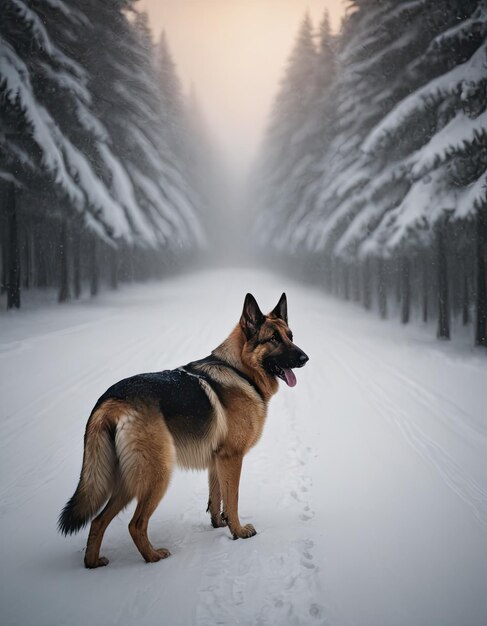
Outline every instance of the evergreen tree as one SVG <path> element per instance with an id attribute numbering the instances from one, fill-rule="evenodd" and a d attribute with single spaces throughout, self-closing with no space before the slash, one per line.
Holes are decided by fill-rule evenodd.
<path id="1" fill-rule="evenodd" d="M 362 199 L 363 210 L 350 224 L 342 242 L 358 241 L 365 252 L 371 251 L 375 254 L 403 249 L 403 254 L 414 254 L 417 249 L 429 244 L 437 249 L 438 321 L 438 335 L 447 339 L 450 335 L 449 267 L 446 241 L 452 220 L 470 220 L 486 209 L 487 129 L 486 105 L 487 99 L 487 72 L 485 39 L 487 32 L 485 2 L 448 3 L 435 13 L 435 8 L 425 6 L 425 18 L 433 16 L 441 31 L 429 41 L 427 47 L 409 61 L 409 70 L 430 80 L 407 96 L 372 131 L 363 147 L 379 162 L 389 161 L 389 176 L 379 178 L 374 187 L 369 184 Z M 368 228 L 365 232 L 355 228 L 358 220 Z M 374 199 L 380 199 L 373 209 L 369 207 Z M 483 310 L 483 304 L 477 301 L 477 311 Z M 456 237 L 456 245 L 463 240 Z M 396 192 L 391 193 L 392 184 Z"/>
<path id="2" fill-rule="evenodd" d="M 320 180 L 322 174 L 321 165 L 324 156 L 327 152 L 334 133 L 334 105 L 333 88 L 336 77 L 336 38 L 332 35 L 328 11 L 325 10 L 319 31 L 319 46 L 316 66 L 313 78 L 314 89 L 309 114 L 309 132 L 303 141 L 301 150 L 292 174 L 291 184 L 296 192 L 289 198 L 287 219 L 283 222 L 281 241 L 283 245 L 294 247 L 294 240 L 299 240 L 301 222 L 308 208 L 308 202 Z"/>
<path id="3" fill-rule="evenodd" d="M 84 6 L 93 28 L 93 37 L 101 54 L 93 55 L 83 46 L 77 52 L 88 67 L 97 115 L 107 128 L 116 154 L 121 161 L 122 168 L 111 158 L 112 184 L 113 191 L 128 213 L 132 215 L 132 207 L 140 207 L 144 219 L 133 224 L 138 240 L 153 247 L 169 245 L 177 249 L 195 240 L 201 241 L 203 237 L 201 227 L 195 218 L 189 183 L 166 141 L 165 123 L 153 59 L 152 41 L 146 27 L 146 21 L 135 12 L 133 1 L 126 0 L 118 3 L 100 3 L 95 0 L 87 0 Z M 127 14 L 133 16 L 133 20 L 127 19 Z"/>
<path id="4" fill-rule="evenodd" d="M 315 95 L 315 85 L 314 78 L 316 74 L 317 52 L 313 39 L 312 24 L 308 13 L 302 22 L 274 105 L 261 156 L 257 166 L 256 176 L 258 180 L 256 198 L 257 223 L 256 228 L 257 235 L 263 243 L 273 240 L 280 235 L 282 224 L 289 212 L 290 205 L 296 193 L 296 180 L 299 176 L 299 170 L 306 167 L 306 144 L 316 131 L 315 120 L 312 113 Z"/>
<path id="5" fill-rule="evenodd" d="M 168 141 L 170 121 L 163 106 L 157 79 L 151 36 L 146 17 L 135 11 L 135 0 L 116 0 L 110 3 L 87 0 L 80 5 L 72 0 L 41 1 L 5 0 L 0 25 L 0 196 L 0 242 L 2 257 L 2 289 L 8 293 L 7 306 L 20 306 L 20 284 L 42 286 L 58 284 L 60 301 L 81 293 L 82 277 L 88 273 L 92 294 L 97 291 L 101 276 L 107 276 L 111 285 L 116 287 L 118 262 L 124 262 L 127 275 L 151 273 L 167 252 L 202 244 L 204 237 L 201 225 L 195 214 L 195 199 L 188 172 L 173 153 Z"/>
<path id="6" fill-rule="evenodd" d="M 87 76 L 83 67 L 66 52 L 67 44 L 86 23 L 83 15 L 67 3 L 25 3 L 21 0 L 6 0 L 0 30 L 0 96 L 2 101 L 0 127 L 3 136 L 0 166 L 4 183 L 5 211 L 8 227 L 2 245 L 10 250 L 8 265 L 15 279 L 7 280 L 8 306 L 20 306 L 19 285 L 20 266 L 19 249 L 21 236 L 18 232 L 18 210 L 22 210 L 24 222 L 33 228 L 34 224 L 47 219 L 59 224 L 78 215 L 86 225 L 107 239 L 130 236 L 130 228 L 121 210 L 83 152 L 84 145 L 101 143 L 107 138 L 91 111 L 91 95 L 87 87 Z M 60 228 L 60 248 L 67 245 L 65 227 Z M 64 299 L 68 292 L 65 284 L 61 284 L 60 298 Z M 37 251 L 43 255 L 42 241 L 37 241 Z M 22 236 L 24 246 L 30 246 L 31 240 Z M 66 277 L 62 264 L 60 274 L 61 283 Z"/>
<path id="7" fill-rule="evenodd" d="M 380 315 L 385 318 L 387 307 L 387 290 L 396 285 L 403 323 L 409 321 L 412 304 L 421 301 L 423 320 L 430 316 L 431 304 L 428 291 L 435 289 L 439 337 L 450 337 L 451 304 L 469 322 L 471 299 L 475 297 L 476 343 L 485 346 L 487 325 L 486 233 L 487 195 L 487 117 L 487 4 L 485 0 L 452 0 L 444 4 L 428 0 L 354 0 L 337 42 L 337 70 L 324 101 L 316 108 L 326 116 L 320 132 L 321 154 L 315 151 L 299 180 L 303 183 L 297 198 L 278 221 L 272 219 L 272 202 L 261 194 L 269 208 L 260 223 L 266 245 L 279 239 L 280 249 L 310 253 L 320 268 L 325 261 L 329 287 L 350 297 L 350 280 L 361 274 L 361 290 L 364 307 L 370 308 L 372 288 L 376 286 Z M 279 172 L 284 159 L 276 152 L 269 165 L 270 179 Z M 422 291 L 421 299 L 412 298 L 416 286 Z M 289 127 L 297 121 L 290 110 Z M 282 177 L 280 184 L 289 193 Z M 476 272 L 475 282 L 468 272 Z"/>
<path id="8" fill-rule="evenodd" d="M 363 188 L 377 177 L 384 175 L 388 162 L 372 158 L 361 149 L 362 143 L 370 131 L 396 104 L 407 93 L 415 79 L 408 83 L 404 76 L 409 54 L 419 46 L 421 37 L 417 36 L 418 25 L 422 23 L 421 0 L 414 2 L 384 2 L 372 0 L 367 2 L 353 2 L 354 11 L 345 22 L 338 57 L 339 69 L 335 86 L 336 93 L 335 122 L 336 133 L 328 151 L 321 163 L 322 176 L 311 204 L 309 223 L 317 221 L 321 224 L 303 235 L 309 248 L 330 251 L 336 242 L 347 230 L 351 219 L 355 215 L 361 215 L 363 204 L 359 200 Z M 392 186 L 397 191 L 397 185 L 395 180 Z"/>

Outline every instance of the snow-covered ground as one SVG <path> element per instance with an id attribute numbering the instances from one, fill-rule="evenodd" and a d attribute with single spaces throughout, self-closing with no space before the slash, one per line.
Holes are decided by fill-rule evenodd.
<path id="1" fill-rule="evenodd" d="M 0 621 L 4 626 L 151 625 L 176 626 L 230 624 L 401 626 L 486 626 L 487 618 L 487 359 L 484 353 L 434 341 L 429 330 L 386 322 L 281 277 L 247 270 L 202 272 L 164 282 L 130 287 L 78 305 L 50 306 L 0 316 L 0 478 L 1 560 Z M 144 564 L 126 529 L 133 506 L 115 519 L 107 532 L 102 552 L 111 560 L 108 567 L 90 571 L 82 566 L 87 531 L 67 539 L 56 533 L 57 514 L 75 488 L 80 468 L 84 425 L 94 402 L 110 383 L 133 373 L 174 367 L 209 353 L 237 321 L 246 291 L 253 292 L 264 310 L 272 309 L 284 289 L 288 294 L 290 322 L 297 344 L 311 356 L 294 389 L 283 386 L 272 402 L 262 442 L 245 458 L 240 493 L 240 510 L 243 523 L 253 522 L 259 532 L 253 539 L 233 541 L 227 529 L 212 529 L 206 512 L 206 475 L 176 471 L 168 493 L 153 516 L 150 528 L 153 543 L 170 548 L 172 557 L 156 564 Z"/>

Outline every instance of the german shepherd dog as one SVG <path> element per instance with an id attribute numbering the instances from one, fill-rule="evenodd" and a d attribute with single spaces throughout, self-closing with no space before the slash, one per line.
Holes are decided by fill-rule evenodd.
<path id="1" fill-rule="evenodd" d="M 57 528 L 65 535 L 76 533 L 88 523 L 105 503 L 104 509 L 92 520 L 84 560 L 87 569 L 108 565 L 108 560 L 99 554 L 104 533 L 113 518 L 135 497 L 137 505 L 129 526 L 130 535 L 146 562 L 155 562 L 170 556 L 168 549 L 152 547 L 147 534 L 148 522 L 166 491 L 174 464 L 193 469 L 209 469 L 209 494 L 208 509 L 213 527 L 229 526 L 234 539 L 252 537 L 257 533 L 251 524 L 241 525 L 238 513 L 239 482 L 243 457 L 258 441 L 263 429 L 269 400 L 278 389 L 278 377 L 292 387 L 297 383 L 292 369 L 302 367 L 309 359 L 295 344 L 287 320 L 287 301 L 284 292 L 271 314 L 263 315 L 254 297 L 247 293 L 240 321 L 227 338 L 207 357 L 174 370 L 136 375 L 114 384 L 100 397 L 91 414 L 86 427 L 81 475 L 75 492 L 60 514 Z"/>

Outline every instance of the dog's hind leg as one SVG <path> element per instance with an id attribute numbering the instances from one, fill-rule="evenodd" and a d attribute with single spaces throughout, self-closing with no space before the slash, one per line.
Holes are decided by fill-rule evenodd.
<path id="1" fill-rule="evenodd" d="M 169 551 L 163 548 L 155 549 L 150 542 L 147 533 L 149 519 L 154 512 L 165 493 L 169 484 L 173 464 L 175 460 L 175 451 L 173 439 L 160 412 L 150 407 L 141 408 L 128 418 L 121 429 L 117 430 L 116 443 L 123 483 L 128 492 L 137 499 L 137 506 L 133 517 L 129 525 L 129 532 L 136 546 L 146 562 L 155 562 L 170 555 Z"/>
<path id="2" fill-rule="evenodd" d="M 152 490 L 143 498 L 139 500 L 133 517 L 129 525 L 129 531 L 136 546 L 146 562 L 156 562 L 171 555 L 168 549 L 162 548 L 157 549 L 153 547 L 149 540 L 147 533 L 149 519 L 157 507 L 167 488 L 169 481 L 169 474 L 167 478 L 154 485 Z"/>
<path id="3" fill-rule="evenodd" d="M 130 502 L 131 498 L 124 492 L 122 488 L 118 488 L 112 495 L 102 512 L 92 521 L 88 538 L 84 561 L 86 567 L 90 569 L 107 565 L 109 561 L 104 557 L 100 557 L 99 553 L 104 534 L 108 526 L 115 516 Z"/>
<path id="4" fill-rule="evenodd" d="M 210 463 L 208 475 L 209 495 L 207 511 L 210 513 L 211 519 L 211 523 L 214 528 L 223 527 L 227 525 L 226 517 L 221 508 L 222 506 L 222 497 L 220 484 L 216 467 L 215 459 L 212 459 Z"/>

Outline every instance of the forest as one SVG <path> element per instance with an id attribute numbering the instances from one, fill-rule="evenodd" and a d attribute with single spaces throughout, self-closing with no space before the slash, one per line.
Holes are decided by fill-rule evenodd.
<path id="1" fill-rule="evenodd" d="M 184 99 L 164 33 L 154 46 L 146 13 L 136 11 L 134 0 L 110 2 L 62 0 L 33 1 L 5 0 L 2 4 L 0 26 L 0 185 L 1 281 L 7 308 L 20 308 L 22 291 L 34 287 L 57 287 L 59 303 L 79 296 L 84 288 L 95 296 L 101 285 L 117 286 L 117 282 L 163 275 L 181 259 L 204 246 L 205 238 L 201 215 L 204 205 L 204 139 L 194 96 Z"/>
<path id="2" fill-rule="evenodd" d="M 0 584 L 0 626 L 487 626 L 487 0 L 0 0 Z"/>
<path id="3" fill-rule="evenodd" d="M 487 4 L 482 0 L 433 1 L 429 0 L 353 0 L 339 35 L 332 34 L 326 13 L 317 37 L 308 15 L 303 21 L 277 95 L 261 154 L 254 170 L 253 201 L 256 207 L 254 237 L 273 261 L 323 286 L 328 292 L 361 303 L 366 310 L 374 307 L 382 318 L 397 314 L 405 325 L 414 316 L 424 322 L 436 317 L 438 338 L 450 339 L 452 317 L 474 327 L 476 345 L 487 346 Z"/>
<path id="4" fill-rule="evenodd" d="M 285 268 L 330 293 L 377 311 L 382 318 L 398 316 L 402 322 L 436 320 L 437 337 L 449 339 L 453 320 L 473 329 L 474 344 L 487 347 L 487 4 L 485 0 L 351 0 L 339 33 L 332 32 L 326 11 L 317 31 L 308 15 L 303 19 L 278 91 L 260 151 L 251 172 L 242 224 L 251 255 L 270 267 Z M 85 289 L 95 296 L 101 286 L 117 287 L 118 282 L 164 276 L 202 256 L 216 221 L 214 205 L 224 173 L 216 175 L 209 156 L 213 151 L 194 95 L 184 95 L 164 33 L 155 45 L 146 14 L 131 0 L 109 2 L 62 0 L 3 0 L 0 27 L 0 200 L 1 290 L 8 308 L 20 308 L 22 292 L 31 288 L 56 287 L 59 302 L 78 297 Z"/>

